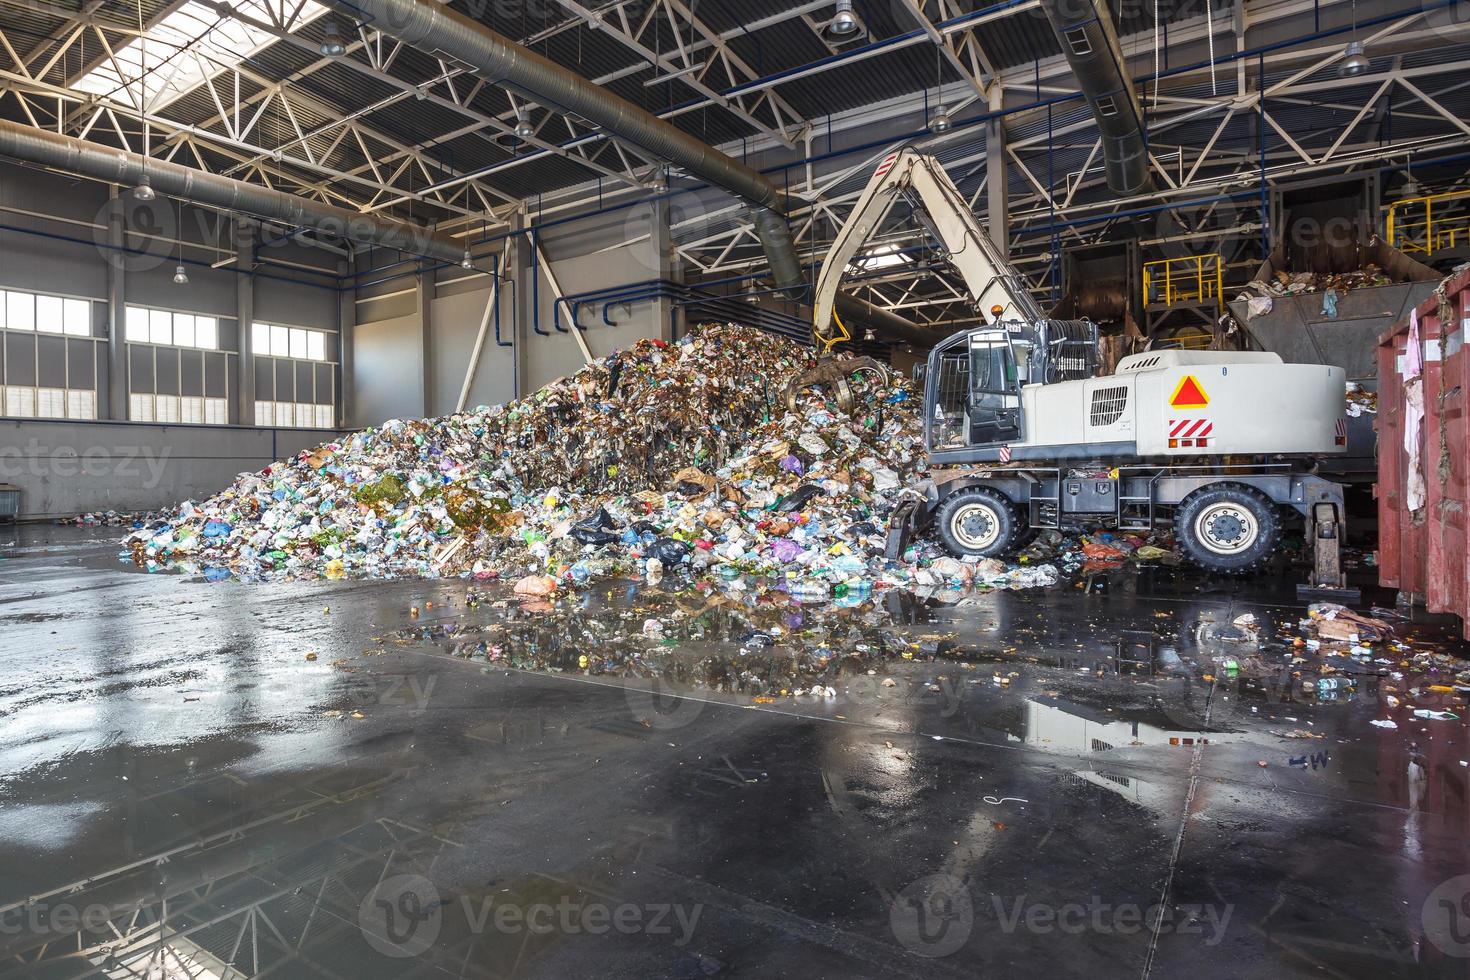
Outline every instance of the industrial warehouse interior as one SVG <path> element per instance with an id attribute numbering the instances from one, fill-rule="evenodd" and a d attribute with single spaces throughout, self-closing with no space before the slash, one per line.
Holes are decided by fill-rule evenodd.
<path id="1" fill-rule="evenodd" d="M 0 0 L 0 978 L 325 978 L 1470 977 L 1470 415 L 1470 0 Z"/>

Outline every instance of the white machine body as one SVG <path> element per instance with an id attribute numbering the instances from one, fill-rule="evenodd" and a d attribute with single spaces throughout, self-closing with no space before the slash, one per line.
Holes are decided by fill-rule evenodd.
<path id="1" fill-rule="evenodd" d="M 1049 446 L 1106 445 L 1108 452 L 1144 458 L 1265 455 L 1320 455 L 1346 452 L 1345 372 L 1337 367 L 1284 363 L 1275 353 L 1166 350 L 1133 355 L 1121 361 L 1115 375 L 1047 385 L 1024 385 L 1021 390 L 1026 439 L 1011 444 L 1011 450 Z"/>

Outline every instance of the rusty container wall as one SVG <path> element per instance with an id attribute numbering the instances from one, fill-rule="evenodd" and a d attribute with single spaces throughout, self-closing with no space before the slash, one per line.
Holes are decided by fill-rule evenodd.
<path id="1" fill-rule="evenodd" d="M 1470 425 L 1466 412 L 1467 387 L 1470 383 L 1470 354 L 1463 345 L 1470 295 L 1469 269 L 1446 281 L 1441 290 L 1417 306 L 1424 365 L 1423 380 L 1425 419 L 1422 428 L 1420 461 L 1426 485 L 1425 507 L 1412 514 L 1405 508 L 1410 456 L 1404 448 L 1404 400 L 1403 375 L 1409 332 L 1407 317 L 1382 336 L 1378 349 L 1379 383 L 1379 476 L 1376 491 L 1378 500 L 1380 584 L 1399 589 L 1402 598 L 1436 613 L 1454 613 L 1460 617 L 1464 634 L 1470 639 L 1470 545 L 1467 541 L 1466 507 L 1470 489 Z"/>

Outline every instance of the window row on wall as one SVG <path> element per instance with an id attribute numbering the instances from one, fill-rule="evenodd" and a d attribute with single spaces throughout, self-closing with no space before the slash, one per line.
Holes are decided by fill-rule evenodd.
<path id="1" fill-rule="evenodd" d="M 166 395 L 131 392 L 129 396 L 129 416 L 130 420 L 163 423 L 210 424 L 228 424 L 228 399 L 214 397 Z"/>
<path id="2" fill-rule="evenodd" d="M 323 331 L 256 322 L 252 326 L 252 352 L 257 355 L 323 362 L 327 361 L 327 334 Z"/>
<path id="3" fill-rule="evenodd" d="M 106 338 L 96 336 L 93 301 L 0 289 L 0 413 L 8 416 L 97 419 L 99 400 L 105 400 Z M 223 347 L 234 347 L 234 322 L 219 317 L 128 305 L 125 314 L 127 416 L 133 421 L 196 424 L 228 424 L 237 353 Z M 326 331 L 264 323 L 251 324 L 256 368 L 255 425 L 328 428 L 336 422 L 336 339 Z"/>
<path id="4" fill-rule="evenodd" d="M 4 415 L 22 417 L 62 419 L 62 418 L 91 420 L 97 418 L 96 391 L 59 388 L 13 385 L 5 385 L 3 389 Z"/>
<path id="5" fill-rule="evenodd" d="M 288 402 L 259 401 L 255 402 L 255 425 L 260 426 L 311 428 L 333 428 L 335 424 L 335 407 L 329 404 L 295 403 Z"/>
<path id="6" fill-rule="evenodd" d="M 336 377 L 333 364 L 274 357 L 257 357 L 255 380 L 255 424 L 264 426 L 329 428 L 335 425 Z"/>
<path id="7" fill-rule="evenodd" d="M 128 306 L 126 312 L 125 337 L 128 342 L 209 350 L 220 349 L 217 317 L 134 306 Z"/>
<path id="8" fill-rule="evenodd" d="M 90 300 L 4 289 L 0 294 L 0 325 L 6 330 L 29 333 L 40 332 L 90 338 L 94 334 L 92 304 Z"/>
<path id="9" fill-rule="evenodd" d="M 46 335 L 42 333 L 0 330 L 0 409 L 1 414 L 19 417 L 93 419 L 97 417 L 97 394 L 101 360 L 105 355 L 105 342 L 100 339 Z"/>

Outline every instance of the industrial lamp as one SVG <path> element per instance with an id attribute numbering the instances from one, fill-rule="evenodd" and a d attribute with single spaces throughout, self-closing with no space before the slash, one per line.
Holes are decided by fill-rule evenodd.
<path id="1" fill-rule="evenodd" d="M 827 33 L 833 36 L 844 38 L 861 36 L 866 33 L 866 27 L 860 15 L 855 11 L 852 0 L 837 0 L 835 14 L 826 29 Z"/>
<path id="2" fill-rule="evenodd" d="M 134 190 L 134 195 L 137 200 L 145 202 L 149 202 L 155 200 L 156 194 L 151 185 L 151 181 L 146 172 L 140 176 L 139 181 Z"/>
<path id="3" fill-rule="evenodd" d="M 1360 75 L 1367 71 L 1372 63 L 1366 54 L 1364 45 L 1361 41 L 1354 39 L 1346 45 L 1342 59 L 1339 65 L 1338 73 L 1340 77 L 1352 77 Z"/>
<path id="4" fill-rule="evenodd" d="M 951 116 L 945 107 L 941 105 L 936 110 L 931 116 L 929 122 L 929 127 L 932 132 L 937 133 L 943 133 L 949 131 L 953 125 L 953 121 Z"/>
<path id="5" fill-rule="evenodd" d="M 463 253 L 462 259 L 460 264 L 462 269 L 469 270 L 473 270 L 474 266 L 470 251 L 469 249 L 465 249 Z"/>
<path id="6" fill-rule="evenodd" d="M 319 46 L 320 53 L 328 57 L 339 57 L 345 54 L 346 44 L 340 27 L 335 19 L 330 19 L 325 26 L 323 37 Z"/>
<path id="7" fill-rule="evenodd" d="M 514 134 L 523 141 L 529 141 L 535 134 L 535 128 L 530 119 L 529 111 L 524 108 L 518 108 L 516 112 L 517 120 L 514 130 Z"/>
<path id="8" fill-rule="evenodd" d="M 178 264 L 173 279 L 173 283 L 177 285 L 184 285 L 189 282 L 189 278 L 187 274 L 184 264 Z"/>
<path id="9" fill-rule="evenodd" d="M 1345 46 L 1342 59 L 1339 64 L 1338 71 L 1339 76 L 1345 78 L 1361 75 L 1369 69 L 1370 61 L 1366 54 L 1364 44 L 1357 38 L 1356 5 L 1356 0 L 1353 0 L 1351 7 L 1352 34 L 1350 42 Z"/>

